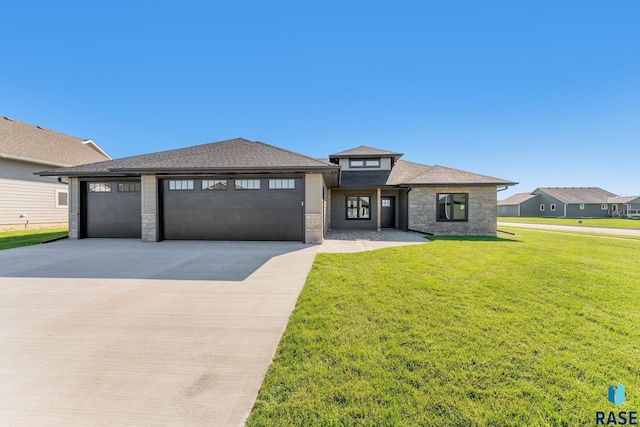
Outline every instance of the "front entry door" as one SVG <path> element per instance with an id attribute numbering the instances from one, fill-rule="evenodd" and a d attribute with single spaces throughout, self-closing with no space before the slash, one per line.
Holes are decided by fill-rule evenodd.
<path id="1" fill-rule="evenodd" d="M 391 196 L 389 197 L 381 197 L 381 228 L 395 228 L 395 197 Z"/>

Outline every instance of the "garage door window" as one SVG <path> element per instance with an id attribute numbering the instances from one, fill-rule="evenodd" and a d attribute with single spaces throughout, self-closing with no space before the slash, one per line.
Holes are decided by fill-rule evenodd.
<path id="1" fill-rule="evenodd" d="M 138 182 L 125 182 L 123 183 L 118 183 L 118 192 L 140 192 L 141 190 L 141 184 Z"/>
<path id="2" fill-rule="evenodd" d="M 193 190 L 194 188 L 194 181 L 192 180 L 170 180 L 169 183 L 169 190 L 179 191 L 182 190 Z"/>
<path id="3" fill-rule="evenodd" d="M 269 189 L 295 189 L 295 180 L 293 179 L 270 179 L 269 182 Z"/>
<path id="4" fill-rule="evenodd" d="M 244 179 L 240 180 L 235 180 L 235 189 L 238 190 L 259 190 L 260 188 L 260 180 L 256 179 L 257 180 L 249 180 Z"/>
<path id="5" fill-rule="evenodd" d="M 226 190 L 227 188 L 227 180 L 202 180 L 202 190 Z"/>
<path id="6" fill-rule="evenodd" d="M 90 183 L 92 182 L 88 183 L 88 191 L 93 193 L 110 192 L 111 192 L 111 183 Z"/>

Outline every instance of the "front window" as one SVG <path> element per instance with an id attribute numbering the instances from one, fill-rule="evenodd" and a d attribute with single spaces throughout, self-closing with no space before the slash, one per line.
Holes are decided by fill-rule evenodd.
<path id="1" fill-rule="evenodd" d="M 608 208 L 608 204 L 602 204 L 601 207 L 602 210 L 607 210 Z"/>
<path id="2" fill-rule="evenodd" d="M 585 209 L 585 205 L 584 204 L 580 204 L 579 207 L 580 210 L 584 210 Z"/>
<path id="3" fill-rule="evenodd" d="M 468 221 L 468 194 L 464 193 L 452 193 L 450 194 L 438 194 L 437 197 L 438 205 L 437 216 L 437 220 L 443 222 L 464 221 Z"/>
<path id="4" fill-rule="evenodd" d="M 540 211 L 545 211 L 545 206 L 544 204 L 540 204 Z"/>
<path id="5" fill-rule="evenodd" d="M 370 196 L 349 196 L 346 198 L 347 208 L 347 219 L 370 219 Z"/>
<path id="6" fill-rule="evenodd" d="M 557 210 L 556 209 L 556 205 L 555 204 L 551 204 L 550 206 L 550 210 L 553 211 Z"/>

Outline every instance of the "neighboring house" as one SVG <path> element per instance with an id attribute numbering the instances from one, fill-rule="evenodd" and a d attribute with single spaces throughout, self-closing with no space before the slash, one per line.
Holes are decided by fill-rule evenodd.
<path id="1" fill-rule="evenodd" d="M 243 240 L 288 240 L 319 243 L 328 229 L 352 229 L 375 230 L 390 228 L 436 234 L 496 235 L 496 188 L 516 184 L 509 181 L 438 166 L 428 166 L 400 160 L 401 154 L 367 147 L 360 147 L 331 155 L 328 160 L 316 159 L 263 143 L 239 138 L 198 146 L 43 172 L 42 176 L 66 177 L 70 185 L 69 238 L 98 237 L 133 237 L 148 241 L 168 239 Z"/>
<path id="2" fill-rule="evenodd" d="M 0 116 L 0 225 L 20 225 L 54 223 L 66 223 L 68 219 L 68 191 L 66 182 L 52 178 L 34 175 L 34 172 L 53 167 L 63 167 L 100 161 L 109 160 L 109 156 L 92 141 L 74 137 Z"/>
<path id="3" fill-rule="evenodd" d="M 640 196 L 622 197 L 597 187 L 561 187 L 557 188 L 538 188 L 530 193 L 519 193 L 497 203 L 497 216 L 546 217 L 566 217 L 571 218 L 637 216 L 640 212 Z"/>

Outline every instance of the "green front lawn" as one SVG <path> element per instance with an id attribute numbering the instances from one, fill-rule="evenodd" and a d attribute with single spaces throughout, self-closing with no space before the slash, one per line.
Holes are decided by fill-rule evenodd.
<path id="1" fill-rule="evenodd" d="M 509 229 L 518 235 L 507 238 L 437 238 L 429 244 L 354 254 L 318 254 L 248 421 L 248 426 L 307 425 L 338 426 L 366 425 L 375 426 L 486 426 L 595 425 L 595 412 L 617 409 L 607 401 L 607 387 L 617 381 L 627 386 L 627 402 L 616 410 L 640 410 L 640 245 L 638 241 Z"/>
<path id="2" fill-rule="evenodd" d="M 41 243 L 45 241 L 65 236 L 67 235 L 67 229 L 61 228 L 57 229 L 46 229 L 24 230 L 18 231 L 0 232 L 0 250 L 37 244 Z"/>
<path id="3" fill-rule="evenodd" d="M 582 219 L 560 218 L 548 218 L 526 217 L 498 217 L 498 221 L 502 222 L 523 223 L 546 224 L 579 226 L 617 228 L 636 229 L 640 229 L 640 220 L 617 218 L 586 218 Z"/>

